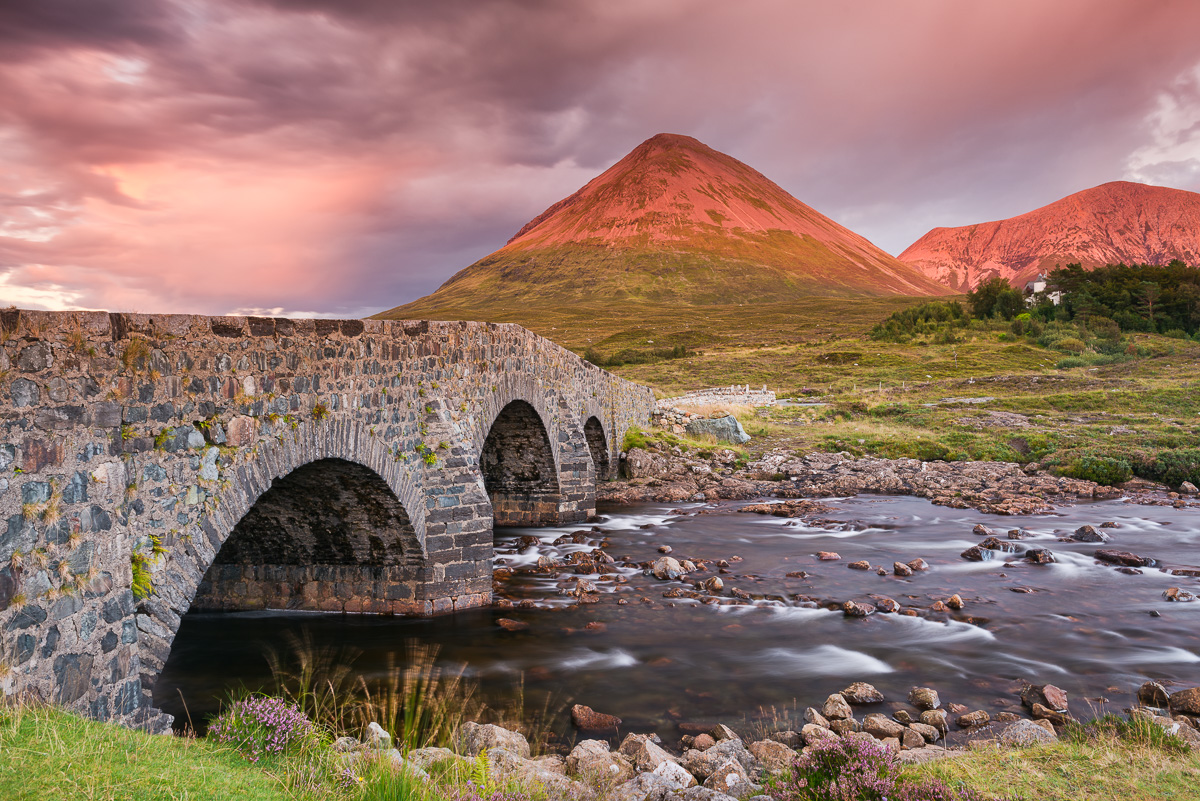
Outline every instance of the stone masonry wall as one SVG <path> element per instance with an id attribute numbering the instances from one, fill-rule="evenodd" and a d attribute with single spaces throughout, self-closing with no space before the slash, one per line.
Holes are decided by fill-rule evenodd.
<path id="1" fill-rule="evenodd" d="M 577 520 L 594 513 L 596 468 L 583 423 L 595 417 L 612 464 L 626 428 L 646 421 L 654 402 L 649 390 L 614 377 L 516 325 L 414 321 L 323 320 L 23 311 L 0 311 L 0 691 L 33 693 L 92 715 L 162 731 L 170 719 L 150 707 L 150 694 L 182 617 L 198 594 L 225 608 L 281 605 L 429 615 L 489 602 L 492 510 L 478 462 L 496 416 L 515 400 L 534 409 L 550 444 L 558 476 L 558 520 Z M 381 521 L 349 521 L 339 555 L 321 552 L 312 532 L 296 527 L 297 542 L 237 548 L 224 560 L 216 560 L 223 545 L 264 492 L 299 468 L 328 460 L 350 463 L 376 475 L 396 503 L 378 506 L 387 536 L 372 544 L 366 531 Z M 151 580 L 150 592 L 134 596 L 134 577 Z M 285 520 L 286 502 L 271 513 Z M 324 553 L 311 565 L 300 557 Z"/>

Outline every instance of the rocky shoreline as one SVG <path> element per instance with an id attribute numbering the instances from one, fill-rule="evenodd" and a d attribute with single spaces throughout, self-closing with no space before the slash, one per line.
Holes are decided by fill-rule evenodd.
<path id="1" fill-rule="evenodd" d="M 1052 475 L 1036 464 L 1024 465 L 1001 462 L 924 462 L 914 459 L 857 458 L 848 453 L 812 452 L 804 455 L 776 448 L 745 464 L 732 449 L 717 448 L 707 456 L 662 443 L 651 443 L 645 448 L 633 448 L 621 456 L 621 481 L 602 483 L 597 488 L 597 501 L 614 504 L 708 502 L 766 497 L 785 498 L 843 497 L 864 493 L 913 495 L 950 508 L 973 508 L 990 514 L 1019 515 L 1051 511 L 1057 505 L 1125 497 L 1133 503 L 1197 507 L 1195 496 L 1183 496 L 1164 486 L 1137 479 L 1115 488 L 1094 482 Z"/>
<path id="2" fill-rule="evenodd" d="M 382 755 L 397 767 L 427 781 L 433 765 L 474 759 L 486 761 L 491 780 L 510 781 L 546 794 L 546 798 L 618 801 L 736 801 L 775 801 L 768 793 L 771 779 L 791 770 L 796 760 L 833 740 L 856 740 L 878 744 L 908 764 L 959 756 L 973 750 L 1029 747 L 1054 742 L 1073 721 L 1066 692 L 1053 685 L 1023 685 L 1018 696 L 1028 716 L 1006 711 L 995 715 L 942 701 L 934 688 L 913 686 L 904 702 L 891 702 L 871 684 L 856 681 L 815 707 L 805 708 L 801 729 L 779 728 L 749 742 L 727 725 L 699 726 L 669 745 L 657 733 L 619 735 L 620 719 L 577 705 L 571 715 L 581 738 L 568 753 L 533 757 L 529 741 L 521 733 L 493 724 L 464 723 L 455 734 L 454 748 L 421 748 L 404 753 L 391 747 L 389 735 L 373 723 L 362 742 L 344 736 L 334 744 L 348 770 L 364 758 Z M 1168 693 L 1162 685 L 1148 681 L 1136 691 L 1137 705 L 1125 710 L 1130 719 L 1141 719 L 1182 740 L 1191 749 L 1200 748 L 1200 687 Z"/>

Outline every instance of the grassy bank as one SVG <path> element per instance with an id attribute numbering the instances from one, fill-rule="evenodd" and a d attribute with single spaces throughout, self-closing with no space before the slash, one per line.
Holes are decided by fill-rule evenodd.
<path id="1" fill-rule="evenodd" d="M 209 799 L 292 799 L 279 779 L 248 762 L 237 751 L 198 740 L 153 735 L 88 720 L 52 707 L 22 706 L 0 710 L 0 798 L 15 800 L 77 799 L 118 800 L 132 799 L 174 801 Z"/>

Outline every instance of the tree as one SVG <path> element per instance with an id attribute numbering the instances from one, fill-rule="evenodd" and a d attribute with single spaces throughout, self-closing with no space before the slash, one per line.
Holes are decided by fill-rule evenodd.
<path id="1" fill-rule="evenodd" d="M 1022 293 L 1012 287 L 1006 279 L 1000 276 L 993 276 L 968 293 L 967 298 L 973 316 L 980 319 L 997 316 L 1010 320 L 1024 310 L 1024 299 Z"/>

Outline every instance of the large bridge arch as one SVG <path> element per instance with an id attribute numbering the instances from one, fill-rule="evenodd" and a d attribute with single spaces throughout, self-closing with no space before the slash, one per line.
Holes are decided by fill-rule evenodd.
<path id="1" fill-rule="evenodd" d="M 654 404 L 651 392 L 582 361 L 570 352 L 516 325 L 458 322 L 290 319 L 33 311 L 0 309 L 0 658 L 12 669 L 0 675 L 0 692 L 30 692 L 96 717 L 161 729 L 168 723 L 150 704 L 150 690 L 167 657 L 181 617 L 194 602 L 218 554 L 238 525 L 275 482 L 303 484 L 308 471 L 335 464 L 386 487 L 404 514 L 385 504 L 377 512 L 404 530 L 403 568 L 417 572 L 409 599 L 373 592 L 361 600 L 331 599 L 345 610 L 430 615 L 490 602 L 492 511 L 480 462 L 488 433 L 506 405 L 520 400 L 536 411 L 550 445 L 559 491 L 556 523 L 584 520 L 594 512 L 597 453 L 588 448 L 587 421 L 594 415 L 604 430 L 610 464 L 615 463 L 617 440 L 630 425 L 645 423 Z M 132 563 L 136 558 L 150 566 L 154 589 L 145 597 L 134 597 Z M 222 597 L 209 580 L 200 604 Z"/>

